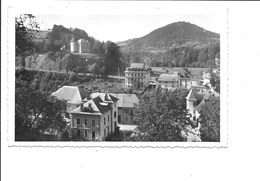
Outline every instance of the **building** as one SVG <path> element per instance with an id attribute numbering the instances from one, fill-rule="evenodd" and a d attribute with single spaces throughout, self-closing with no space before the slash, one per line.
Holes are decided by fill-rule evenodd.
<path id="1" fill-rule="evenodd" d="M 74 140 L 99 141 L 103 141 L 109 134 L 114 132 L 116 127 L 118 123 L 117 118 L 118 112 L 117 103 L 118 99 L 107 93 L 93 93 L 90 100 L 84 100 L 87 102 L 82 102 L 76 109 L 71 112 L 72 116 L 71 124 L 72 138 Z"/>
<path id="2" fill-rule="evenodd" d="M 138 105 L 139 101 L 139 100 L 135 94 L 115 94 L 111 93 L 111 95 L 119 99 L 118 102 L 118 124 L 125 124 L 132 125 L 133 123 L 133 117 L 134 115 L 133 108 Z"/>
<path id="3" fill-rule="evenodd" d="M 191 89 L 187 97 L 186 98 L 186 109 L 190 111 L 189 112 L 191 115 L 191 119 L 194 126 L 199 127 L 199 124 L 198 119 L 200 115 L 201 109 L 202 111 L 203 106 L 205 103 L 205 101 L 209 100 L 214 96 L 218 97 L 219 95 L 214 92 L 207 90 L 203 92 L 200 90 Z"/>
<path id="4" fill-rule="evenodd" d="M 79 39 L 78 41 L 75 41 L 74 37 L 73 37 L 70 42 L 70 52 L 73 53 L 88 53 L 92 52 L 90 50 L 90 44 L 87 40 L 83 39 Z"/>
<path id="5" fill-rule="evenodd" d="M 67 103 L 67 112 L 65 117 L 68 118 L 70 118 L 70 112 L 79 106 L 84 99 L 89 98 L 90 94 L 86 89 L 82 87 L 72 86 L 64 86 L 62 87 L 55 92 L 51 94 L 60 100 L 65 100 Z"/>
<path id="6" fill-rule="evenodd" d="M 148 86 L 150 79 L 151 81 L 151 68 L 147 67 L 144 63 L 132 63 L 131 66 L 126 68 L 125 75 L 125 87 L 128 88 L 140 89 L 144 89 L 147 84 Z"/>
<path id="7" fill-rule="evenodd" d="M 158 85 L 159 85 L 163 88 L 165 88 L 169 90 L 173 90 L 180 87 L 179 76 L 178 72 L 175 72 L 171 74 L 161 74 L 158 78 Z"/>

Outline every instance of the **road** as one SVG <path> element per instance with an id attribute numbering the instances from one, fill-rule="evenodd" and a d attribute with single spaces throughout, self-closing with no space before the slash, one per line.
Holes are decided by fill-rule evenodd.
<path id="1" fill-rule="evenodd" d="M 27 67 L 24 69 L 31 70 L 46 72 L 50 72 L 63 74 L 67 74 L 67 72 L 63 70 L 62 71 L 54 70 L 39 69 L 33 68 L 29 68 Z M 124 80 L 125 78 L 124 76 L 108 75 L 108 78 L 118 79 L 120 80 Z M 83 76 L 94 77 L 98 77 L 97 75 L 90 73 L 85 73 L 87 74 L 82 73 L 78 73 L 78 75 Z M 69 71 L 68 74 L 74 74 L 74 72 Z M 16 69 L 18 69 L 21 67 L 16 67 Z"/>

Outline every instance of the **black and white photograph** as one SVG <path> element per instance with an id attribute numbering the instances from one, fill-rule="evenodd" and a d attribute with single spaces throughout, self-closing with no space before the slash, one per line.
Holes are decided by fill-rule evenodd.
<path id="1" fill-rule="evenodd" d="M 218 16 L 213 14 L 133 14 L 129 15 L 111 14 L 100 15 L 86 14 L 75 15 L 71 14 L 18 14 L 15 19 L 15 141 L 128 141 L 151 142 L 157 141 L 182 142 L 220 142 L 221 133 L 220 128 L 220 86 L 221 58 L 220 39 L 221 23 Z"/>
<path id="2" fill-rule="evenodd" d="M 27 181 L 84 181 L 88 180 L 103 181 L 175 181 L 229 181 L 260 180 L 257 164 L 259 162 L 259 94 L 258 75 L 260 64 L 260 27 L 258 22 L 260 2 L 189 1 L 137 1 L 33 0 L 2 0 L 1 9 L 1 180 L 8 181 L 16 180 Z"/>

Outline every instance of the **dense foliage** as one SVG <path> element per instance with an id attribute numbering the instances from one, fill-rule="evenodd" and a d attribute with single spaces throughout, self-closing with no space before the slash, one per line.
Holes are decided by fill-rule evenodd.
<path id="1" fill-rule="evenodd" d="M 16 52 L 16 56 L 21 55 L 25 55 L 29 53 L 32 50 L 33 46 L 32 39 L 34 38 L 35 34 L 39 28 L 39 26 L 37 22 L 35 20 L 35 16 L 34 16 L 30 14 L 22 14 L 16 17 L 15 18 L 15 35 L 16 49 L 15 47 Z"/>
<path id="2" fill-rule="evenodd" d="M 212 97 L 212 98 L 205 102 L 205 106 L 202 108 L 201 117 L 200 115 L 201 123 L 200 132 L 202 141 L 213 142 L 213 141 L 218 142 L 220 141 L 220 98 L 218 97 Z"/>
<path id="3" fill-rule="evenodd" d="M 219 58 L 220 50 L 220 40 L 219 42 L 220 35 L 203 29 L 195 25 L 189 23 L 183 22 L 176 22 L 156 30 L 143 37 L 130 40 L 124 42 L 120 42 L 121 47 L 123 55 L 123 61 L 129 64 L 132 62 L 144 62 L 148 64 L 153 67 L 162 67 L 160 66 L 169 67 L 182 67 L 186 66 L 191 67 L 209 67 L 209 64 L 214 63 L 212 60 L 215 60 L 216 57 Z"/>
<path id="4" fill-rule="evenodd" d="M 63 120 L 63 115 L 66 109 L 66 103 L 55 98 L 50 96 L 44 92 L 40 91 L 39 87 L 35 86 L 35 82 L 31 80 L 30 74 L 25 70 L 23 70 L 18 73 L 16 71 L 15 96 L 15 141 L 21 141 L 25 140 L 27 141 L 40 140 L 40 136 L 42 132 L 49 131 L 62 131 L 66 126 L 66 121 Z"/>
<path id="5" fill-rule="evenodd" d="M 144 50 L 139 50 L 128 51 L 122 50 L 123 52 L 122 61 L 127 63 L 128 64 L 136 62 L 144 62 L 151 66 L 152 67 L 199 67 L 201 68 L 208 67 L 212 64 L 213 67 L 216 67 L 215 62 L 215 58 L 219 58 L 219 54 L 220 48 L 218 43 L 215 44 L 212 44 L 205 47 L 199 49 L 192 47 L 177 47 L 162 51 L 153 52 Z"/>
<path id="6" fill-rule="evenodd" d="M 149 91 L 144 94 L 141 98 L 138 106 L 135 110 L 135 116 L 134 120 L 138 125 L 137 130 L 131 138 L 130 140 L 135 141 L 185 141 L 185 138 L 183 136 L 183 131 L 186 132 L 186 127 L 189 123 L 188 113 L 186 109 L 185 98 L 188 92 L 185 90 L 180 90 L 170 91 L 159 89 Z"/>

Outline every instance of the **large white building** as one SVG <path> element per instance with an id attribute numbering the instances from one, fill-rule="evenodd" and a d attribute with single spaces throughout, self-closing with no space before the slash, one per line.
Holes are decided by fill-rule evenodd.
<path id="1" fill-rule="evenodd" d="M 128 88 L 140 89 L 144 89 L 146 85 L 148 85 L 151 79 L 151 68 L 147 67 L 144 63 L 132 63 L 131 66 L 126 68 L 125 75 L 125 87 Z"/>
<path id="2" fill-rule="evenodd" d="M 73 53 L 90 53 L 90 44 L 87 40 L 83 39 L 79 39 L 78 41 L 75 41 L 74 37 L 73 37 L 70 42 L 70 52 Z"/>

